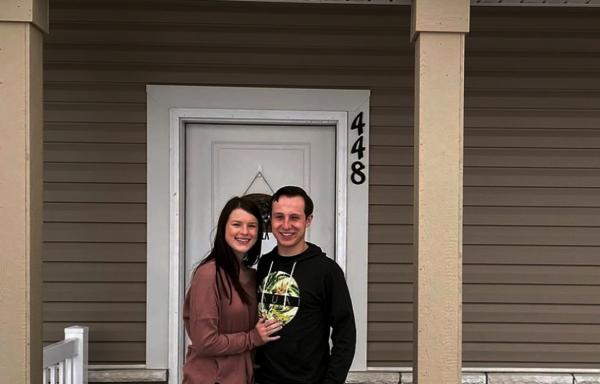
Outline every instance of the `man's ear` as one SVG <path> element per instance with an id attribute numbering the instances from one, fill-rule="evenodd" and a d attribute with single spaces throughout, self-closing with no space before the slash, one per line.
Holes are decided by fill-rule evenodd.
<path id="1" fill-rule="evenodd" d="M 311 224 L 313 219 L 313 214 L 312 214 L 308 216 L 306 221 L 307 221 L 306 225 L 307 229 Z"/>

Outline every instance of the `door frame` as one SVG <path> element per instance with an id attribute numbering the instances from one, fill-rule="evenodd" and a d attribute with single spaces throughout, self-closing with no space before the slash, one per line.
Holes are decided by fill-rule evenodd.
<path id="1" fill-rule="evenodd" d="M 367 133 L 363 139 L 367 150 L 364 160 L 368 170 L 368 123 L 369 91 L 285 89 L 177 86 L 162 86 L 148 85 L 147 89 L 148 101 L 148 253 L 147 341 L 146 346 L 148 368 L 169 368 L 169 382 L 180 382 L 180 368 L 183 362 L 184 333 L 181 319 L 184 293 L 184 211 L 185 155 L 184 130 L 187 123 L 283 124 L 292 125 L 336 125 L 336 131 L 336 259 L 346 274 L 353 299 L 357 325 L 357 348 L 352 370 L 366 370 L 367 255 L 368 209 L 368 180 L 359 186 L 349 183 L 349 153 L 348 140 L 355 132 L 350 131 L 350 122 L 361 112 Z M 163 156 L 168 148 L 168 159 Z"/>

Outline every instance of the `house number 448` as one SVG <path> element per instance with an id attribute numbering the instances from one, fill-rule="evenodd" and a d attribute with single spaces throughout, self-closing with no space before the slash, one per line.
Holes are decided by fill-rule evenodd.
<path id="1" fill-rule="evenodd" d="M 365 148 L 363 140 L 363 136 L 365 123 L 363 121 L 363 112 L 360 112 L 353 121 L 351 126 L 351 130 L 357 130 L 358 136 L 357 140 L 353 144 L 351 150 L 351 154 L 356 156 L 357 160 L 351 164 L 351 180 L 353 184 L 359 185 L 364 183 L 366 179 L 366 176 L 364 172 L 365 166 L 361 160 L 364 156 Z"/>

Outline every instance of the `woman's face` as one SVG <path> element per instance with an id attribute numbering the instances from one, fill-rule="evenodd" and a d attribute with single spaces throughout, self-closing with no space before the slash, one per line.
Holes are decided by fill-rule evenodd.
<path id="1" fill-rule="evenodd" d="M 258 221 L 255 216 L 240 208 L 233 210 L 228 219 L 225 230 L 225 239 L 227 243 L 233 250 L 240 260 L 250 249 L 257 242 L 258 232 Z"/>

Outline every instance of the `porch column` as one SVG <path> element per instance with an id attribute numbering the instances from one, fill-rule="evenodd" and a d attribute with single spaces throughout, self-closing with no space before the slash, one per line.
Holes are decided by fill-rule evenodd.
<path id="1" fill-rule="evenodd" d="M 0 261 L 0 376 L 3 383 L 41 383 L 42 347 L 41 283 L 42 171 L 42 35 L 48 28 L 47 13 L 48 5 L 46 0 L 0 0 Z"/>
<path id="2" fill-rule="evenodd" d="M 413 382 L 420 384 L 461 384 L 462 350 L 462 251 L 463 139 L 464 48 L 465 35 L 469 27 L 469 0 L 413 0 L 411 37 L 415 43 L 414 178 L 414 237 L 416 274 L 414 293 L 414 319 Z"/>

